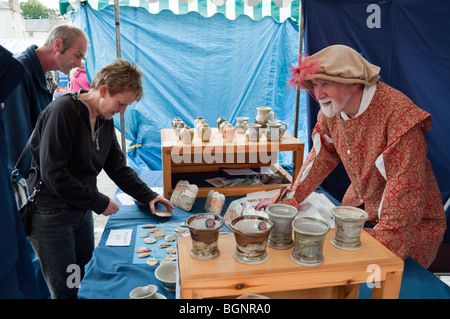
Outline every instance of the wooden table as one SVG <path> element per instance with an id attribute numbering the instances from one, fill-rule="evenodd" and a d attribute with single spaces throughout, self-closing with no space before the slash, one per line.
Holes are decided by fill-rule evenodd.
<path id="1" fill-rule="evenodd" d="M 370 282 L 375 285 L 372 294 L 372 298 L 398 298 L 402 278 L 404 262 L 365 231 L 361 234 L 362 248 L 356 251 L 344 251 L 333 246 L 330 241 L 334 233 L 334 228 L 327 235 L 324 247 L 324 263 L 316 267 L 304 267 L 293 262 L 289 257 L 293 249 L 281 250 L 267 248 L 269 257 L 266 262 L 256 265 L 249 265 L 240 263 L 234 259 L 235 241 L 233 234 L 221 234 L 219 238 L 219 245 L 220 255 L 215 259 L 204 261 L 196 260 L 189 256 L 192 245 L 191 237 L 180 237 L 177 242 L 181 293 L 181 298 L 208 298 L 238 296 L 245 294 L 261 294 L 273 298 L 358 298 L 360 284 Z"/>
<path id="2" fill-rule="evenodd" d="M 264 134 L 258 142 L 249 142 L 241 132 L 237 134 L 232 142 L 226 142 L 215 127 L 209 142 L 202 142 L 196 132 L 191 144 L 183 144 L 172 129 L 161 129 L 161 135 L 164 193 L 165 198 L 170 198 L 173 192 L 172 173 L 186 173 L 186 179 L 189 180 L 189 173 L 219 171 L 223 168 L 253 168 L 270 167 L 272 171 L 280 173 L 284 178 L 285 184 L 260 185 L 225 187 L 200 187 L 197 197 L 206 197 L 211 189 L 230 196 L 245 195 L 250 192 L 277 189 L 284 185 L 291 185 L 294 181 L 299 172 L 303 162 L 304 143 L 295 138 L 287 133 L 284 134 L 279 142 L 268 142 Z M 293 176 L 289 175 L 277 162 L 278 152 L 293 151 Z"/>

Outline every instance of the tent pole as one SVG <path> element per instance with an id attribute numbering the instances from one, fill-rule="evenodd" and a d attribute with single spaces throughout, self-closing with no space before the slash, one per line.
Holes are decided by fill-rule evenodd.
<path id="1" fill-rule="evenodd" d="M 303 9 L 301 5 L 300 12 L 299 33 L 299 57 L 302 53 L 303 49 L 303 38 L 304 28 L 303 13 Z M 297 90 L 296 95 L 295 119 L 294 132 L 294 137 L 297 138 L 298 134 L 298 124 L 299 118 L 298 120 L 299 115 L 300 99 L 300 90 Z M 300 4 L 302 2 L 299 2 L 299 6 Z"/>
<path id="2" fill-rule="evenodd" d="M 116 41 L 116 50 L 117 58 L 120 59 L 121 57 L 120 33 L 120 28 L 119 7 L 119 0 L 114 0 L 115 21 Z M 126 152 L 125 134 L 125 130 L 124 115 L 120 114 L 121 139 L 122 151 L 125 157 L 125 162 L 127 161 Z"/>

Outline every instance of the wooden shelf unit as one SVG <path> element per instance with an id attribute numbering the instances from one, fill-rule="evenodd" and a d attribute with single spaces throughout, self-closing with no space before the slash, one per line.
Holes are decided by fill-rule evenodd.
<path id="1" fill-rule="evenodd" d="M 286 183 L 280 184 L 222 187 L 200 187 L 198 197 L 206 197 L 210 190 L 215 190 L 225 195 L 231 196 L 244 195 L 250 192 L 277 189 L 284 185 L 291 185 L 294 181 L 299 172 L 303 162 L 304 143 L 295 138 L 287 133 L 284 134 L 279 142 L 268 142 L 264 134 L 258 142 L 248 141 L 242 133 L 237 133 L 232 142 L 226 142 L 217 129 L 213 127 L 210 142 L 202 142 L 196 132 L 191 144 L 183 144 L 172 129 L 162 129 L 161 135 L 164 193 L 165 198 L 170 198 L 173 192 L 172 173 L 186 173 L 186 180 L 189 180 L 189 173 L 219 171 L 223 168 L 253 168 L 270 167 L 272 171 L 278 172 L 283 176 Z M 284 152 L 293 151 L 293 176 L 289 175 L 277 162 L 278 152 Z"/>

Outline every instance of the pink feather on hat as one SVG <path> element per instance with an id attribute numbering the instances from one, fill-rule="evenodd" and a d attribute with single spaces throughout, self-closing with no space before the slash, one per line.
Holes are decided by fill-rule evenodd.
<path id="1" fill-rule="evenodd" d="M 320 69 L 318 60 L 311 60 L 308 55 L 304 53 L 298 56 L 298 67 L 291 67 L 291 77 L 288 82 L 288 86 L 292 86 L 298 90 L 302 88 L 307 90 L 315 100 L 314 91 L 306 89 L 305 82 L 307 80 L 311 80 L 314 74 Z"/>

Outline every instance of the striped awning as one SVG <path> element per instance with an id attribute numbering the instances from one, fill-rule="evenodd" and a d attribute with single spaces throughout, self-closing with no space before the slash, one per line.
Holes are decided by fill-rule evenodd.
<path id="1" fill-rule="evenodd" d="M 119 2 L 119 6 L 125 6 L 140 7 L 146 9 L 152 14 L 156 14 L 163 10 L 169 10 L 176 14 L 182 15 L 191 12 L 197 12 L 205 17 L 210 17 L 216 13 L 220 13 L 226 16 L 228 20 L 233 20 L 242 15 L 246 15 L 252 19 L 258 21 L 266 16 L 270 16 L 276 21 L 281 23 L 290 18 L 297 22 L 299 18 L 299 8 L 300 0 L 123 0 Z M 101 10 L 109 6 L 114 6 L 114 0 L 60 0 L 60 10 L 62 15 L 87 3 L 95 10 Z"/>

